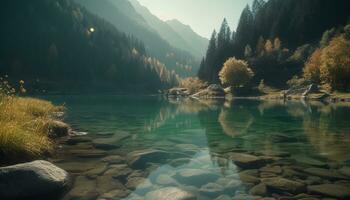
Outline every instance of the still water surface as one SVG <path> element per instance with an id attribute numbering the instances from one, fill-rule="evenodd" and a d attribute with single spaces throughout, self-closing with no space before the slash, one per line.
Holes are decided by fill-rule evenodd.
<path id="1" fill-rule="evenodd" d="M 349 187 L 349 177 L 342 174 L 337 179 L 301 172 L 303 176 L 297 174 L 286 174 L 290 168 L 304 169 L 308 168 L 325 169 L 337 173 L 341 169 L 350 165 L 350 103 L 326 104 L 319 103 L 241 100 L 228 101 L 216 100 L 165 99 L 158 96 L 51 96 L 46 98 L 58 104 L 64 104 L 68 109 L 65 121 L 78 131 L 89 133 L 83 136 L 78 136 L 62 141 L 61 148 L 57 155 L 52 161 L 73 174 L 75 181 L 73 188 L 63 199 L 175 199 L 176 195 L 185 199 L 229 199 L 233 198 L 254 199 L 248 190 L 258 183 L 248 178 L 254 177 L 258 179 L 274 177 L 282 177 L 308 185 L 317 185 L 327 183 L 340 183 Z M 266 173 L 257 170 L 260 166 L 239 167 L 231 159 L 232 153 L 247 154 L 270 159 L 268 166 L 277 166 L 283 169 Z M 273 192 L 267 191 L 263 196 L 293 196 L 299 193 L 278 190 Z M 324 193 L 316 198 L 325 197 Z"/>

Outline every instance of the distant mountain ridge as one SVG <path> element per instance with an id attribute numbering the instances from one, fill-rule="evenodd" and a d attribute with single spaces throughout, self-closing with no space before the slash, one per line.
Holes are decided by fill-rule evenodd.
<path id="1" fill-rule="evenodd" d="M 166 65 L 169 70 L 173 70 L 178 74 L 184 77 L 195 75 L 199 67 L 199 57 L 194 55 L 190 50 L 186 50 L 174 47 L 169 41 L 165 40 L 157 30 L 155 30 L 143 16 L 137 12 L 133 5 L 128 0 L 74 0 L 78 3 L 86 8 L 86 9 L 104 19 L 112 24 L 121 31 L 134 36 L 143 42 L 147 51 L 151 57 L 155 57 Z M 173 33 L 177 36 L 176 32 Z M 164 22 L 166 26 L 168 25 Z"/>
<path id="2" fill-rule="evenodd" d="M 181 22 L 177 20 L 163 21 L 151 13 L 146 7 L 141 5 L 137 0 L 129 0 L 136 10 L 154 30 L 158 32 L 161 37 L 175 47 L 183 50 L 188 51 L 196 57 L 199 58 L 203 57 L 207 47 L 209 40 L 201 36 L 194 32 L 190 26 L 182 24 Z"/>
<path id="3" fill-rule="evenodd" d="M 182 37 L 187 43 L 192 44 L 192 46 L 200 51 L 200 55 L 205 55 L 205 52 L 207 47 L 209 43 L 209 40 L 199 35 L 195 32 L 193 30 L 189 25 L 186 25 L 175 19 L 171 20 L 166 21 L 166 23 Z"/>

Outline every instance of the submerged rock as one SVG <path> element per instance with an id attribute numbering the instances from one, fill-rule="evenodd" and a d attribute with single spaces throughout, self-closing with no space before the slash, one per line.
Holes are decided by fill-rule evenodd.
<path id="1" fill-rule="evenodd" d="M 262 182 L 266 185 L 269 190 L 279 192 L 288 192 L 293 194 L 297 194 L 306 191 L 306 185 L 302 183 L 279 177 L 274 177 L 276 178 L 270 178 L 262 179 Z"/>
<path id="2" fill-rule="evenodd" d="M 174 176 L 177 181 L 184 184 L 188 185 L 199 186 L 205 185 L 207 183 L 216 181 L 219 177 L 219 175 L 213 173 L 207 170 L 199 169 L 186 169 L 181 171 Z"/>
<path id="3" fill-rule="evenodd" d="M 47 197 L 56 197 L 66 189 L 68 185 L 69 181 L 69 176 L 67 172 L 60 168 L 46 161 L 40 160 L 32 162 L 14 165 L 0 168 L 0 199 L 18 199 Z"/>
<path id="4" fill-rule="evenodd" d="M 235 164 L 239 167 L 245 169 L 256 169 L 261 167 L 265 165 L 266 164 L 266 160 L 263 158 L 258 157 L 253 155 L 241 153 L 231 153 L 230 155 L 230 159 L 232 159 Z"/>
<path id="5" fill-rule="evenodd" d="M 326 196 L 333 197 L 341 199 L 346 199 L 350 198 L 350 187 L 345 186 L 341 185 L 331 184 L 323 184 L 321 185 L 316 185 L 308 186 L 308 192 L 314 194 L 318 194 Z"/>
<path id="6" fill-rule="evenodd" d="M 127 155 L 127 163 L 133 168 L 139 169 L 143 169 L 146 168 L 147 164 L 152 163 L 159 163 L 163 161 L 169 157 L 169 153 L 165 152 L 166 151 L 148 149 L 146 150 L 136 151 L 132 152 Z"/>
<path id="7" fill-rule="evenodd" d="M 209 183 L 207 184 L 202 186 L 199 191 L 201 194 L 207 197 L 214 198 L 219 196 L 220 194 L 224 192 L 225 188 L 221 185 L 214 183 Z"/>
<path id="8" fill-rule="evenodd" d="M 302 171 L 312 175 L 321 177 L 332 180 L 343 179 L 347 178 L 343 176 L 336 171 L 328 170 L 329 169 L 317 168 L 308 168 Z"/>
<path id="9" fill-rule="evenodd" d="M 146 200 L 155 200 L 159 199 L 174 200 L 196 200 L 196 196 L 193 194 L 189 192 L 176 187 L 165 187 L 167 188 L 163 188 L 153 191 L 152 191 L 146 194 L 145 199 Z"/>
<path id="10" fill-rule="evenodd" d="M 83 199 L 81 200 L 95 199 L 98 195 L 98 193 L 96 189 L 96 181 L 94 180 L 88 179 L 87 177 L 83 176 L 78 176 L 75 180 L 74 184 L 71 191 L 66 195 L 66 199 Z"/>
<path id="11" fill-rule="evenodd" d="M 268 195 L 267 194 L 267 188 L 265 184 L 264 183 L 260 183 L 249 190 L 249 193 L 253 195 L 264 196 Z"/>
<path id="12" fill-rule="evenodd" d="M 121 141 L 130 137 L 132 135 L 126 132 L 120 131 L 117 133 L 113 134 L 113 136 L 112 137 L 100 138 L 93 140 L 92 143 L 95 148 L 106 150 L 109 150 L 117 148 L 121 146 L 120 141 Z"/>

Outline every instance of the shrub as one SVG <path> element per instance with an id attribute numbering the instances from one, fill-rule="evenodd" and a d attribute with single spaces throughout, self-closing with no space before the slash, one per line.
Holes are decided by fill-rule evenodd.
<path id="1" fill-rule="evenodd" d="M 338 89 L 342 90 L 347 88 L 350 83 L 350 41 L 346 39 L 344 35 L 340 35 L 332 39 L 328 46 L 323 49 L 321 57 L 321 62 L 322 64 L 320 68 L 320 74 L 321 80 L 325 83 L 330 85 L 334 89 Z"/>
<path id="2" fill-rule="evenodd" d="M 187 77 L 189 78 L 182 79 L 180 82 L 180 87 L 186 88 L 191 94 L 201 91 L 199 90 L 205 89 L 208 85 L 207 83 L 197 78 L 191 77 Z"/>
<path id="3" fill-rule="evenodd" d="M 238 87 L 246 85 L 254 75 L 254 74 L 245 61 L 236 59 L 237 58 L 232 57 L 227 60 L 224 64 L 221 71 L 219 73 L 219 77 L 223 85 L 228 86 Z"/>
<path id="4" fill-rule="evenodd" d="M 47 101 L 31 98 L 18 97 L 15 89 L 11 87 L 5 78 L 1 79 L 0 88 L 0 161 L 13 162 L 25 160 L 41 156 L 43 154 L 52 150 L 53 145 L 48 135 L 49 131 L 47 125 L 55 118 L 52 116 L 53 112 L 62 111 L 63 107 L 57 107 Z M 23 88 L 24 81 L 20 81 L 18 91 L 25 91 L 24 86 Z"/>
<path id="5" fill-rule="evenodd" d="M 312 83 L 319 84 L 320 82 L 320 75 L 321 57 L 322 53 L 321 49 L 316 49 L 314 52 L 307 61 L 304 66 L 303 73 L 304 78 L 307 80 L 311 81 Z"/>

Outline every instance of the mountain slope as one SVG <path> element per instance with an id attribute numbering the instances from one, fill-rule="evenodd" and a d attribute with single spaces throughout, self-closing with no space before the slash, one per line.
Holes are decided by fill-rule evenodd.
<path id="1" fill-rule="evenodd" d="M 7 28 L 0 31 L 0 74 L 7 74 L 13 80 L 23 79 L 30 91 L 37 90 L 73 92 L 79 92 L 96 91 L 100 92 L 109 91 L 113 92 L 132 91 L 156 91 L 176 80 L 176 75 L 166 70 L 160 63 L 155 60 L 148 58 L 143 44 L 134 38 L 127 36 L 108 23 L 68 0 L 51 0 L 31 1 L 11 0 L 0 7 L 0 25 Z"/>
<path id="2" fill-rule="evenodd" d="M 132 5 L 133 5 L 135 9 L 146 21 L 154 30 L 158 32 L 161 37 L 175 47 L 189 52 L 198 58 L 201 58 L 204 54 L 205 49 L 208 43 L 206 39 L 193 32 L 191 28 L 184 25 L 177 21 L 180 25 L 173 26 L 170 24 L 161 20 L 152 14 L 147 8 L 143 6 L 136 0 L 129 0 Z M 182 31 L 184 27 L 189 28 L 185 31 Z"/>
<path id="3" fill-rule="evenodd" d="M 209 43 L 209 40 L 201 36 L 194 32 L 190 26 L 186 25 L 175 19 L 171 20 L 166 21 L 167 24 L 183 38 L 188 43 L 192 45 L 192 48 L 197 49 L 203 57 L 205 54 L 206 49 Z"/>
<path id="4" fill-rule="evenodd" d="M 129 1 L 125 0 L 74 0 L 85 7 L 86 9 L 103 18 L 125 33 L 133 35 L 137 38 L 144 42 L 147 52 L 149 52 L 151 56 L 158 59 L 166 65 L 169 70 L 174 70 L 178 74 L 184 76 L 192 75 L 196 73 L 199 65 L 197 60 L 189 53 L 173 47 L 166 41 L 144 20 L 142 16 L 138 14 Z"/>

